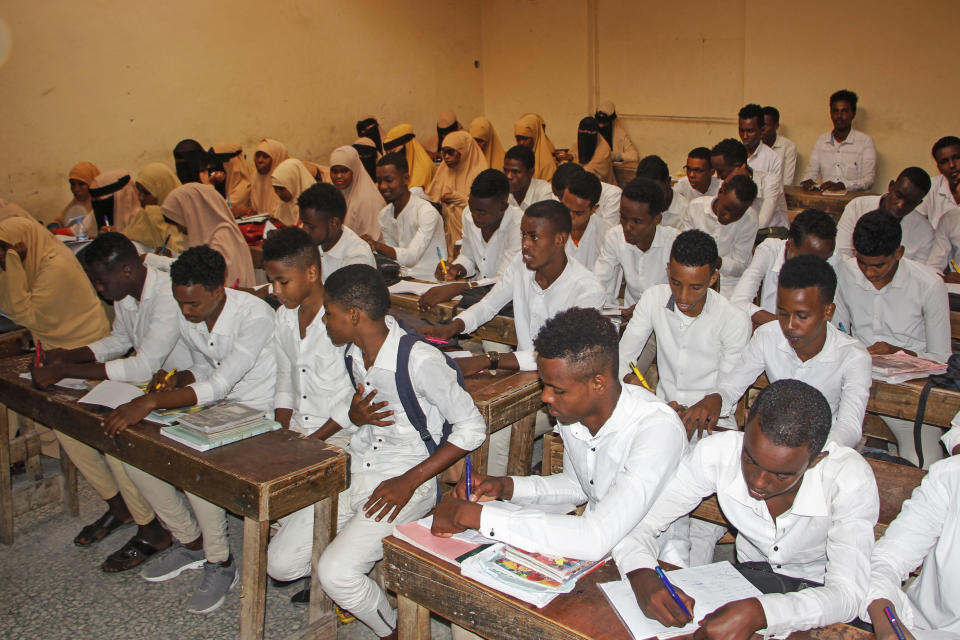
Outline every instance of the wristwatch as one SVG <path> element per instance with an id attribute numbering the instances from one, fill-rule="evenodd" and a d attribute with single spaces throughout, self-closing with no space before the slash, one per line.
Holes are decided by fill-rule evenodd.
<path id="1" fill-rule="evenodd" d="M 498 368 L 499 364 L 500 353 L 495 351 L 489 351 L 485 353 L 489 361 L 488 371 L 493 375 L 495 375 Z"/>

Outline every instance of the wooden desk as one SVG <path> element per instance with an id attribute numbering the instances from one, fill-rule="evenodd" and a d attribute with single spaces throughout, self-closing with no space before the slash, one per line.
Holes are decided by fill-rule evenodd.
<path id="1" fill-rule="evenodd" d="M 541 610 L 460 575 L 458 567 L 418 549 L 391 536 L 384 539 L 384 557 L 383 570 L 386 586 L 398 594 L 398 634 L 400 640 L 428 640 L 430 636 L 430 612 L 492 640 L 515 640 L 519 638 L 536 638 L 540 640 L 630 640 L 630 635 L 596 584 L 619 579 L 619 573 L 611 562 L 581 579 L 570 594 L 561 595 Z M 847 625 L 837 624 L 823 629 L 791 634 L 792 639 L 813 638 L 820 640 L 869 640 L 873 635 Z"/>
<path id="2" fill-rule="evenodd" d="M 392 294 L 391 299 L 391 309 L 399 311 L 437 323 L 449 322 L 456 314 L 455 309 L 456 303 L 452 301 L 441 303 L 428 311 L 421 311 L 418 306 L 419 297 L 411 294 Z M 481 339 L 516 346 L 517 342 L 514 319 L 506 316 L 495 316 L 492 320 L 478 328 L 474 335 Z"/>
<path id="3" fill-rule="evenodd" d="M 838 218 L 848 203 L 855 198 L 867 195 L 876 195 L 868 192 L 848 192 L 843 195 L 826 195 L 818 191 L 807 191 L 798 186 L 785 186 L 784 190 L 788 208 L 793 209 L 805 209 L 810 208 L 819 209 Z"/>
<path id="4" fill-rule="evenodd" d="M 287 430 L 278 430 L 207 452 L 199 452 L 161 436 L 158 426 L 144 423 L 132 427 L 112 440 L 105 435 L 100 424 L 101 415 L 76 404 L 81 392 L 59 389 L 49 392 L 38 391 L 17 374 L 27 371 L 30 355 L 0 360 L 0 403 L 21 414 L 59 430 L 89 445 L 242 516 L 244 520 L 240 637 L 244 639 L 262 638 L 266 587 L 266 551 L 270 521 L 315 503 L 314 564 L 334 533 L 336 522 L 336 495 L 347 486 L 347 455 L 343 450 L 318 440 L 305 439 Z M 308 637 L 332 639 L 336 637 L 336 621 L 331 602 L 323 596 L 314 571 Z"/>

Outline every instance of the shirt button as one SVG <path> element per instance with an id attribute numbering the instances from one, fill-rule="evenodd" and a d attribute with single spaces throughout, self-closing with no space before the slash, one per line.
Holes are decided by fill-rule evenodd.
<path id="1" fill-rule="evenodd" d="M 592 479 L 588 482 L 592 485 L 594 484 L 594 482 Z"/>
<path id="2" fill-rule="evenodd" d="M 493 529 L 492 528 L 489 532 L 488 537 L 492 538 L 495 537 L 495 533 Z"/>
<path id="3" fill-rule="evenodd" d="M 302 399 L 307 399 L 307 396 L 306 395 L 302 395 Z"/>
<path id="4" fill-rule="evenodd" d="M 304 421 L 305 420 L 309 420 L 309 416 L 303 416 Z"/>
<path id="5" fill-rule="evenodd" d="M 369 468 L 372 465 L 369 462 L 364 465 Z"/>
<path id="6" fill-rule="evenodd" d="M 591 452 L 595 452 L 596 451 L 596 447 L 592 447 L 591 450 Z"/>
<path id="7" fill-rule="evenodd" d="M 778 569 L 782 567 L 782 565 L 780 564 L 778 564 L 776 565 Z"/>
<path id="8" fill-rule="evenodd" d="M 779 547 L 778 546 L 774 546 L 773 549 L 773 551 L 778 551 L 779 549 Z"/>
<path id="9" fill-rule="evenodd" d="M 213 347 L 214 346 L 214 342 L 210 342 L 209 345 L 209 346 Z"/>
<path id="10" fill-rule="evenodd" d="M 306 369 L 304 368 L 302 368 L 301 371 L 302 373 L 306 373 Z"/>

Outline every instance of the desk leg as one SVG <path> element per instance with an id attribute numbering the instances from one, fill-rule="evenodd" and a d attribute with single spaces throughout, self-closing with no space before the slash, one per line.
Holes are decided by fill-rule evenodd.
<path id="1" fill-rule="evenodd" d="M 430 611 L 409 598 L 398 594 L 398 640 L 430 640 L 431 636 L 430 625 Z"/>
<path id="2" fill-rule="evenodd" d="M 265 597 L 266 593 L 266 549 L 269 536 L 269 521 L 259 521 L 249 517 L 244 517 L 244 527 L 243 550 L 241 581 L 242 592 L 241 597 L 241 616 L 239 637 L 243 640 L 261 640 L 264 632 Z"/>
<path id="3" fill-rule="evenodd" d="M 537 413 L 533 412 L 512 425 L 511 437 L 507 469 L 507 474 L 514 476 L 529 476 L 531 465 Z"/>
<path id="4" fill-rule="evenodd" d="M 60 463 L 63 486 L 63 498 L 64 506 L 69 514 L 75 517 L 79 516 L 78 478 L 77 473 L 77 469 L 74 464 L 62 447 L 60 450 Z"/>
<path id="5" fill-rule="evenodd" d="M 11 462 L 10 447 L 10 438 L 8 420 L 8 411 L 5 405 L 0 404 L 0 444 L 0 543 L 7 544 L 12 544 L 14 540 L 13 501 L 10 467 Z"/>
<path id="6" fill-rule="evenodd" d="M 308 621 L 310 626 L 310 638 L 329 640 L 335 640 L 337 633 L 337 624 L 333 602 L 326 595 L 322 589 L 316 568 L 321 555 L 330 541 L 336 533 L 337 511 L 336 496 L 326 498 L 314 504 L 314 536 L 312 553 L 311 590 Z"/>
<path id="7" fill-rule="evenodd" d="M 471 456 L 472 467 L 475 473 L 479 475 L 486 475 L 487 471 L 487 462 L 489 454 L 490 438 L 489 432 L 483 443 Z"/>

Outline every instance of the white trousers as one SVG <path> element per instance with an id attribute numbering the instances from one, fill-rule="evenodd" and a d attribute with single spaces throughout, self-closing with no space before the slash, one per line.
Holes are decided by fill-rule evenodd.
<path id="1" fill-rule="evenodd" d="M 881 416 L 896 438 L 900 457 L 904 458 L 916 465 L 919 461 L 916 450 L 914 439 L 914 424 L 912 420 L 907 420 L 885 416 Z M 944 429 L 924 423 L 921 428 L 921 442 L 924 459 L 924 468 L 927 469 L 933 463 L 944 457 L 943 449 L 940 442 L 940 438 L 944 433 Z"/>

